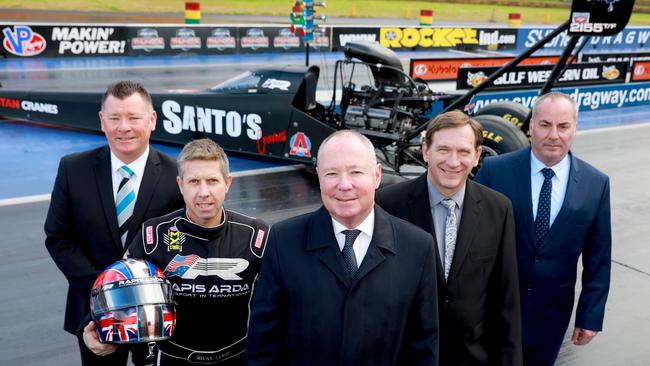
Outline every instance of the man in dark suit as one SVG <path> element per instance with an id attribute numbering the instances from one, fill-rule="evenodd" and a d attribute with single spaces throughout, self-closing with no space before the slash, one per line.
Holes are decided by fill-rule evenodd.
<path id="1" fill-rule="evenodd" d="M 506 196 L 468 180 L 471 169 L 477 165 L 481 154 L 482 132 L 480 125 L 460 111 L 452 111 L 438 116 L 429 122 L 422 148 L 428 171 L 416 179 L 385 187 L 377 192 L 376 202 L 389 213 L 413 223 L 430 233 L 436 241 L 437 276 L 439 317 L 441 326 L 440 365 L 521 365 L 521 325 L 515 249 L 515 231 L 512 207 Z"/>
<path id="2" fill-rule="evenodd" d="M 577 345 L 587 344 L 601 330 L 609 287 L 611 260 L 611 233 L 609 180 L 607 176 L 569 152 L 577 129 L 577 105 L 569 96 L 559 93 L 549 93 L 539 98 L 534 107 L 530 125 L 531 147 L 505 155 L 486 159 L 477 175 L 476 180 L 506 194 L 513 202 L 517 232 L 517 251 L 522 307 L 524 364 L 529 365 L 554 365 L 568 326 L 573 308 L 578 259 L 582 253 L 582 289 L 578 304 L 572 342 Z"/>
<path id="3" fill-rule="evenodd" d="M 434 248 L 431 236 L 414 226 L 391 216 L 374 204 L 374 193 L 381 179 L 381 165 L 377 164 L 373 146 L 368 139 L 356 132 L 345 130 L 330 135 L 319 148 L 317 169 L 324 208 L 272 226 L 260 275 L 253 294 L 246 355 L 247 365 L 438 365 L 438 332 Z"/>
<path id="4" fill-rule="evenodd" d="M 45 245 L 56 264 L 69 281 L 64 329 L 73 334 L 78 334 L 83 365 L 93 364 L 120 365 L 126 364 L 128 351 L 121 351 L 109 357 L 101 358 L 94 355 L 85 346 L 81 337 L 82 322 L 89 311 L 89 300 L 91 287 L 98 274 L 107 266 L 122 257 L 126 246 L 138 231 L 141 223 L 147 219 L 165 214 L 183 206 L 183 201 L 176 183 L 176 164 L 174 160 L 149 147 L 149 138 L 156 125 L 156 116 L 149 93 L 138 83 L 123 81 L 110 86 L 103 97 L 101 110 L 99 114 L 102 130 L 106 135 L 108 146 L 66 156 L 61 159 L 44 228 L 46 235 Z M 124 172 L 131 177 L 123 177 Z"/>

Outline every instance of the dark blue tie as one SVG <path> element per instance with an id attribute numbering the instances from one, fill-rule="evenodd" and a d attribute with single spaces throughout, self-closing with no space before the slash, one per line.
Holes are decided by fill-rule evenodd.
<path id="1" fill-rule="evenodd" d="M 538 246 L 543 242 L 549 230 L 550 222 L 551 193 L 552 191 L 552 178 L 555 174 L 553 170 L 549 168 L 545 168 L 541 170 L 544 177 L 544 181 L 539 196 L 536 219 L 535 224 L 536 242 Z"/>
<path id="2" fill-rule="evenodd" d="M 345 236 L 345 243 L 342 252 L 345 262 L 349 272 L 352 279 L 354 279 L 358 266 L 357 267 L 356 257 L 354 252 L 353 247 L 354 242 L 360 233 L 360 230 L 345 230 L 342 232 Z"/>

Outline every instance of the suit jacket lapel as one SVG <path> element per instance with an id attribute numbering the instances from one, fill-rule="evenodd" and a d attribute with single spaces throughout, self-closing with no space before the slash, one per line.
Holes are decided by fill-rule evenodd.
<path id="1" fill-rule="evenodd" d="M 382 251 L 383 250 L 396 254 L 395 239 L 392 225 L 386 212 L 375 204 L 375 221 L 373 235 L 367 252 L 355 276 L 354 283 L 358 283 L 363 277 L 367 275 L 376 267 L 383 262 L 386 258 Z"/>
<path id="2" fill-rule="evenodd" d="M 578 190 L 581 173 L 580 168 L 573 154 L 569 153 L 570 159 L 571 160 L 565 196 L 560 210 L 549 230 L 548 234 L 542 244 L 543 245 L 559 230 L 558 228 L 567 220 L 570 211 L 570 206 L 577 204 L 575 201 L 577 197 L 581 197 Z M 567 197 L 571 197 L 571 199 L 567 199 Z"/>
<path id="3" fill-rule="evenodd" d="M 143 217 L 151 201 L 156 186 L 161 173 L 160 161 L 158 153 L 152 149 L 150 149 L 143 175 L 137 196 L 137 198 L 128 231 L 127 238 L 127 246 L 140 228 L 138 223 L 142 222 Z"/>
<path id="4" fill-rule="evenodd" d="M 529 148 L 521 152 L 516 162 L 512 168 L 514 177 L 512 184 L 516 184 L 517 196 L 517 202 L 512 205 L 516 205 L 520 208 L 514 212 L 518 211 L 524 216 L 525 228 L 527 234 L 529 238 L 528 242 L 533 248 L 536 247 L 534 229 L 534 222 L 532 208 L 531 174 L 530 157 L 531 149 Z"/>
<path id="5" fill-rule="evenodd" d="M 122 247 L 119 235 L 119 231 L 114 197 L 113 192 L 111 168 L 110 151 L 107 146 L 98 153 L 96 163 L 94 167 L 94 171 L 101 202 L 110 230 L 115 245 L 122 251 Z"/>
<path id="6" fill-rule="evenodd" d="M 409 207 L 411 216 L 414 224 L 430 233 L 434 241 L 436 257 L 436 268 L 438 279 L 438 283 L 445 283 L 444 274 L 439 252 L 438 246 L 431 210 L 429 199 L 426 172 L 413 181 L 413 189 L 409 194 Z"/>
<path id="7" fill-rule="evenodd" d="M 468 180 L 467 183 L 460 226 L 459 227 L 454 255 L 448 281 L 451 282 L 459 272 L 470 248 L 476 233 L 475 224 L 480 218 L 481 209 L 480 198 L 477 194 L 474 182 Z"/>
<path id="8" fill-rule="evenodd" d="M 321 250 L 320 256 L 320 260 L 339 280 L 344 285 L 349 288 L 352 282 L 334 234 L 334 230 L 332 224 L 331 217 L 323 206 L 315 212 L 310 223 L 306 246 L 306 250 Z"/>
<path id="9" fill-rule="evenodd" d="M 413 180 L 413 190 L 409 194 L 409 201 L 408 203 L 411 216 L 413 219 L 414 224 L 422 228 L 433 236 L 435 241 L 435 232 L 433 224 L 428 193 L 426 173 Z"/>

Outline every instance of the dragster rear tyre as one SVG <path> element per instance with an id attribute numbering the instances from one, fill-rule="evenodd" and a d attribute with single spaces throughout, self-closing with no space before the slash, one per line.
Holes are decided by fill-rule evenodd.
<path id="1" fill-rule="evenodd" d="M 483 131 L 483 155 L 488 156 L 499 155 L 521 149 L 529 146 L 529 142 L 525 134 L 513 124 L 498 116 L 490 115 L 478 115 L 473 118 L 482 125 Z"/>
<path id="2" fill-rule="evenodd" d="M 486 115 L 491 115 L 501 117 L 512 124 L 519 129 L 521 129 L 530 112 L 530 109 L 522 104 L 510 101 L 501 101 L 486 105 L 477 111 L 473 116 Z"/>

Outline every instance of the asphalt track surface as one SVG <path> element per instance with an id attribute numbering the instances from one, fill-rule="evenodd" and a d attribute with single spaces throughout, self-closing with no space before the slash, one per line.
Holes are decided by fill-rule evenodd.
<path id="1" fill-rule="evenodd" d="M 612 192 L 613 255 L 612 282 L 605 323 L 605 330 L 589 346 L 575 347 L 565 341 L 558 364 L 582 366 L 650 365 L 650 350 L 647 339 L 650 328 L 650 250 L 646 240 L 650 235 L 650 226 L 646 223 L 650 213 L 650 194 L 644 185 L 650 180 L 650 148 L 650 118 L 646 109 L 631 108 L 612 112 L 581 114 L 581 130 L 574 146 L 575 153 L 610 175 Z M 0 205 L 0 220 L 4 232 L 0 242 L 0 365 L 78 365 L 79 361 L 75 338 L 62 330 L 67 282 L 45 250 L 43 226 L 49 202 L 41 200 L 29 203 Z M 101 89 L 117 78 L 131 77 L 149 84 L 154 83 L 153 88 L 206 88 L 206 74 L 216 73 L 222 79 L 226 77 L 223 73 L 238 73 L 250 67 L 248 62 L 238 65 L 227 65 L 220 68 L 209 65 L 187 67 L 199 70 L 195 74 L 180 67 L 169 76 L 163 66 L 149 74 L 132 67 L 119 65 L 112 69 L 100 63 L 95 70 L 83 70 L 77 66 L 61 68 L 58 73 L 49 74 L 50 64 L 16 71 L 5 64 L 0 65 L 0 79 L 7 88 L 12 84 L 32 88 L 64 88 L 72 82 L 83 88 Z M 243 174 L 235 179 L 225 205 L 231 208 L 273 222 L 318 208 L 320 202 L 318 184 L 302 170 L 288 172 L 249 175 Z M 46 150 L 36 153 L 28 146 L 11 146 L 15 153 L 25 157 L 17 166 L 3 169 L 0 181 L 1 199 L 36 194 L 46 194 L 51 187 L 59 156 Z M 17 159 L 1 149 L 25 136 L 24 127 L 11 125 L 14 135 L 6 134 L 7 125 L 0 125 L 0 151 L 3 161 L 8 164 Z M 87 145 L 86 136 L 60 143 L 66 148 L 81 149 Z M 13 187 L 36 187 L 27 193 L 10 193 Z M 50 158 L 49 165 L 39 165 L 45 156 Z M 94 143 L 101 144 L 101 136 L 93 135 Z M 268 61 L 260 60 L 258 64 L 266 66 Z M 80 62 L 100 62 L 95 59 Z M 614 127 L 602 128 L 610 123 Z"/>
<path id="2" fill-rule="evenodd" d="M 613 248 L 612 281 L 605 322 L 605 331 L 594 339 L 592 345 L 577 347 L 565 342 L 558 365 L 588 365 L 592 366 L 645 365 L 650 364 L 650 351 L 647 340 L 650 328 L 650 248 L 647 244 L 650 230 L 647 220 L 650 215 L 650 196 L 643 183 L 650 181 L 650 157 L 647 146 L 650 141 L 650 123 L 586 131 L 578 134 L 573 151 L 611 176 L 612 219 L 614 244 Z M 0 242 L 0 325 L 0 365 L 78 365 L 79 361 L 74 337 L 61 330 L 65 304 L 66 280 L 56 267 L 45 249 L 42 228 L 49 202 L 42 201 L 32 203 L 0 206 L 0 216 L 4 233 Z M 275 222 L 287 217 L 313 210 L 319 206 L 319 192 L 317 184 L 301 171 L 235 178 L 226 203 L 228 207 Z"/>

